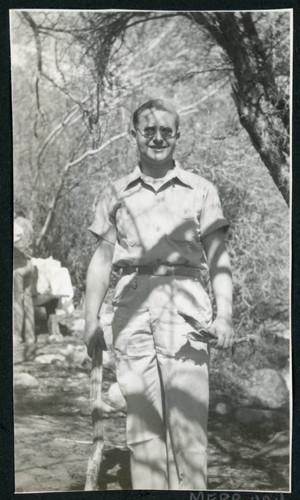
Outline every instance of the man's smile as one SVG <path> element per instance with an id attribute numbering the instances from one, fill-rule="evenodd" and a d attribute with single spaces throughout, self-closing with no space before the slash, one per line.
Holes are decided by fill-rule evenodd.
<path id="1" fill-rule="evenodd" d="M 155 165 L 160 166 L 160 172 L 171 169 L 173 164 L 173 156 L 175 149 L 177 139 L 180 135 L 177 130 L 176 118 L 174 114 L 161 110 L 152 110 L 151 113 L 142 113 L 139 118 L 136 128 L 132 130 L 132 134 L 137 146 L 141 162 L 145 171 L 149 168 L 152 172 Z"/>

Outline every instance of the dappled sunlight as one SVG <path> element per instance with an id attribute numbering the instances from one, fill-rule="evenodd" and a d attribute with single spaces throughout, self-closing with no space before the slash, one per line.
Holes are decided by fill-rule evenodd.
<path id="1" fill-rule="evenodd" d="M 36 344 L 25 332 L 33 329 L 34 317 L 26 296 L 22 305 L 17 297 L 21 282 L 15 281 L 14 326 L 19 338 L 14 350 L 16 491 L 84 490 L 86 463 L 98 443 L 92 489 L 197 489 L 287 491 L 289 487 L 289 401 L 292 396 L 288 371 L 290 352 L 289 303 L 289 193 L 290 71 L 292 11 L 175 11 L 171 12 L 28 10 L 10 12 L 13 129 L 14 141 L 14 196 L 26 205 L 35 235 L 34 257 L 57 257 L 69 270 L 74 288 L 74 311 L 68 319 L 72 323 L 77 312 L 82 326 L 75 333 L 57 321 L 57 335 L 52 339 L 40 325 Z M 108 351 L 99 354 L 100 344 L 91 345 L 92 363 L 82 342 L 90 323 L 83 320 L 84 301 L 93 318 L 91 330 L 97 323 L 97 298 L 106 294 L 102 326 Z M 250 356 L 249 343 L 235 349 L 213 349 L 217 339 L 228 347 L 235 329 L 235 343 L 255 340 L 257 350 Z M 109 389 L 117 377 L 124 399 L 118 411 L 109 400 Z M 131 120 L 133 110 L 154 100 L 168 103 L 168 109 L 152 108 Z M 98 238 L 92 280 L 86 280 L 86 272 L 96 241 L 86 228 Z M 231 266 L 233 278 L 233 321 L 227 319 L 231 314 Z M 230 226 L 226 236 L 231 265 L 222 238 L 226 229 Z M 87 282 L 92 284 L 92 294 L 85 293 Z M 75 357 L 74 343 L 81 346 Z M 23 305 L 28 312 L 24 324 Z"/>

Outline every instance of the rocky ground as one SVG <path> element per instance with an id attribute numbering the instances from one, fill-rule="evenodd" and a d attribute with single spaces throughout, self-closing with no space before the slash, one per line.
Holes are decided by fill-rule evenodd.
<path id="1" fill-rule="evenodd" d="M 90 361 L 82 344 L 82 331 L 78 327 L 67 335 L 54 339 L 46 335 L 39 335 L 36 350 L 25 360 L 21 345 L 15 351 L 14 364 L 15 440 L 15 483 L 17 492 L 58 491 L 83 490 L 88 457 L 91 451 L 92 429 L 89 402 L 89 377 L 91 366 Z M 209 424 L 209 489 L 231 490 L 278 491 L 288 491 L 289 459 L 287 415 L 281 410 L 264 410 L 252 408 L 234 407 L 214 391 L 211 395 L 211 406 Z M 108 390 L 116 380 L 110 361 L 105 366 L 103 383 L 105 444 L 99 490 L 130 489 L 129 457 L 125 439 L 125 412 L 110 399 Z M 79 319 L 77 325 L 82 326 Z"/>

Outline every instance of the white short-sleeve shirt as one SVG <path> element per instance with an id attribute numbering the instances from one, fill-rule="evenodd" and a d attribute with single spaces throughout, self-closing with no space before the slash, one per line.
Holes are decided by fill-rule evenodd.
<path id="1" fill-rule="evenodd" d="M 228 222 L 224 217 L 216 188 L 208 181 L 196 174 L 184 170 L 174 161 L 174 168 L 168 172 L 164 178 L 157 181 L 143 175 L 138 165 L 131 174 L 113 183 L 108 187 L 98 203 L 95 214 L 95 219 L 89 230 L 97 236 L 115 245 L 114 265 L 118 267 L 165 264 L 176 265 L 182 265 L 201 268 L 205 261 L 201 241 L 204 236 L 220 228 L 228 229 Z"/>

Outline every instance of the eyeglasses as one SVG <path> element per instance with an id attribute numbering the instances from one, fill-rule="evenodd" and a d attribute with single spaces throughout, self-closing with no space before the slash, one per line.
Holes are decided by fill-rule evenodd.
<path id="1" fill-rule="evenodd" d="M 156 127 L 147 127 L 142 131 L 138 128 L 135 129 L 138 130 L 142 136 L 148 139 L 149 139 L 153 138 L 156 133 L 157 129 Z M 172 129 L 167 127 L 160 127 L 160 132 L 161 136 L 165 139 L 168 139 L 175 138 L 177 134 L 177 130 L 174 134 Z"/>

